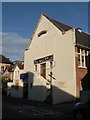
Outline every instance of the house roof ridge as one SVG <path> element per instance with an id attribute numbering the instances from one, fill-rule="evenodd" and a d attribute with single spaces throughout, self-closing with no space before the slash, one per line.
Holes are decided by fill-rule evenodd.
<path id="1" fill-rule="evenodd" d="M 12 63 L 9 58 L 5 57 L 4 55 L 0 54 L 0 63 L 12 64 Z"/>
<path id="2" fill-rule="evenodd" d="M 57 20 L 55 20 L 49 17 L 44 13 L 42 13 L 39 19 L 39 22 L 38 23 L 39 23 L 43 15 L 47 20 L 48 20 L 56 27 L 63 33 L 61 34 L 66 34 L 64 33 L 70 30 L 75 29 L 76 40 L 78 44 L 79 43 L 85 46 L 90 46 L 89 44 L 89 40 L 87 39 L 90 39 L 90 34 L 86 33 L 85 32 L 81 30 L 81 31 L 80 33 L 79 28 L 76 28 L 69 25 L 65 24 L 64 23 Z M 28 45 L 27 49 L 24 51 L 28 50 L 30 45 L 32 41 L 32 39 L 35 33 L 36 28 L 37 28 L 38 24 L 37 23 L 37 25 L 33 33 L 31 40 Z M 84 39 L 85 39 L 85 40 L 84 41 Z"/>
<path id="3" fill-rule="evenodd" d="M 54 23 L 54 25 L 56 25 L 56 27 L 59 27 L 59 29 L 61 29 L 63 31 L 64 30 L 65 31 L 69 30 L 69 29 L 73 29 L 74 28 L 75 30 L 78 31 L 78 28 L 73 27 L 67 24 L 65 24 L 63 22 L 60 22 L 61 21 L 56 20 L 49 17 L 44 13 L 41 14 L 44 15 L 48 20 L 50 20 L 52 23 Z M 90 35 L 87 33 L 86 32 L 82 31 L 82 33 L 86 34 L 86 35 Z M 62 25 L 60 26 L 60 25 Z M 59 26 L 58 26 L 59 25 Z"/>
<path id="4" fill-rule="evenodd" d="M 73 29 L 75 27 L 72 27 L 57 20 L 53 19 L 49 17 L 44 13 L 41 14 L 43 15 L 49 20 L 58 28 L 62 31 L 68 31 L 69 29 Z"/>

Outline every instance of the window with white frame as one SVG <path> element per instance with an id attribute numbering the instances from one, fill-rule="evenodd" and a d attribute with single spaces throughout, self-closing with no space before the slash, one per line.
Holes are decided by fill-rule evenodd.
<path id="1" fill-rule="evenodd" d="M 87 67 L 87 61 L 88 51 L 81 48 L 78 48 L 78 66 L 81 67 Z"/>
<path id="2" fill-rule="evenodd" d="M 1 66 L 1 72 L 3 75 L 4 71 L 4 66 Z"/>

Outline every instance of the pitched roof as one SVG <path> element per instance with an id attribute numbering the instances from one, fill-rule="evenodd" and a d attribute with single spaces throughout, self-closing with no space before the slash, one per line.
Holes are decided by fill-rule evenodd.
<path id="1" fill-rule="evenodd" d="M 12 62 L 7 58 L 5 56 L 0 54 L 0 63 L 12 64 Z"/>
<path id="2" fill-rule="evenodd" d="M 8 71 L 9 72 L 13 72 L 14 71 L 16 66 L 18 66 L 20 70 L 23 70 L 24 68 L 24 64 L 13 64 L 11 65 L 6 68 Z"/>
<path id="3" fill-rule="evenodd" d="M 25 61 L 15 60 L 17 61 L 13 61 L 13 64 L 21 64 Z"/>
<path id="4" fill-rule="evenodd" d="M 15 65 L 13 64 L 9 66 L 8 65 L 7 69 L 9 72 L 13 72 L 15 67 Z"/>
<path id="5" fill-rule="evenodd" d="M 24 69 L 24 64 L 18 64 L 19 69 L 22 70 Z"/>
<path id="6" fill-rule="evenodd" d="M 42 15 L 44 16 L 54 25 L 61 31 L 63 32 L 61 33 L 66 33 L 64 32 L 74 28 L 75 29 L 76 43 L 77 45 L 85 48 L 90 49 L 90 35 L 85 33 L 86 32 L 79 32 L 78 29 L 65 24 L 60 22 L 48 17 L 47 15 L 43 14 Z M 30 46 L 32 39 L 32 37 L 31 40 L 29 44 Z M 34 32 L 33 35 L 35 32 L 34 30 Z M 26 48 L 26 50 L 27 50 L 27 49 Z"/>
<path id="7" fill-rule="evenodd" d="M 75 32 L 76 38 L 76 44 L 81 47 L 83 47 L 87 49 L 90 49 L 90 35 L 84 32 L 79 32 L 76 28 Z"/>
<path id="8" fill-rule="evenodd" d="M 19 68 L 19 69 L 23 70 L 24 68 L 24 61 L 21 61 L 17 60 L 13 62 L 13 64 L 18 66 Z"/>
<path id="9" fill-rule="evenodd" d="M 57 28 L 63 32 L 64 31 L 69 31 L 67 30 L 72 29 L 72 27 L 68 25 L 65 25 L 65 24 L 55 20 L 51 18 L 50 18 L 44 14 L 43 14 L 46 18 L 54 24 Z"/>
<path id="10" fill-rule="evenodd" d="M 77 45 L 81 47 L 83 47 L 89 49 L 90 49 L 90 35 L 85 33 L 86 32 L 81 32 L 83 31 L 79 32 L 77 28 L 75 28 L 76 42 Z M 72 29 L 74 28 L 70 26 L 62 23 L 58 21 L 54 20 L 50 18 L 44 14 L 43 14 L 46 18 L 54 24 L 58 29 L 62 31 L 62 32 L 67 31 L 71 29 Z"/>

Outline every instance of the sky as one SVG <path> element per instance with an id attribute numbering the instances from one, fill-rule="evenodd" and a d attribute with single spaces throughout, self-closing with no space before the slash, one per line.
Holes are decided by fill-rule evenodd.
<path id="1" fill-rule="evenodd" d="M 71 26 L 77 28 L 83 28 L 81 29 L 85 32 L 88 32 L 88 3 L 86 2 L 3 2 L 2 5 L 2 31 L 0 31 L 0 37 L 2 34 L 2 54 L 11 59 L 12 61 L 17 60 L 23 60 L 24 56 L 24 52 L 27 47 L 33 32 L 36 26 L 38 21 L 41 14 L 42 13 L 44 13 L 49 17 L 59 21 L 63 23 Z"/>

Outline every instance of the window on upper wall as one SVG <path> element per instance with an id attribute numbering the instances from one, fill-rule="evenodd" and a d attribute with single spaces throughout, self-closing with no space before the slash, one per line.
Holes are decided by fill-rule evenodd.
<path id="1" fill-rule="evenodd" d="M 78 66 L 81 67 L 87 67 L 87 61 L 88 51 L 81 48 L 78 48 Z"/>
<path id="2" fill-rule="evenodd" d="M 45 30 L 41 31 L 38 35 L 39 38 L 41 35 L 48 33 L 46 32 L 48 31 Z"/>
<path id="3" fill-rule="evenodd" d="M 3 75 L 4 71 L 4 66 L 1 66 L 1 72 Z"/>

